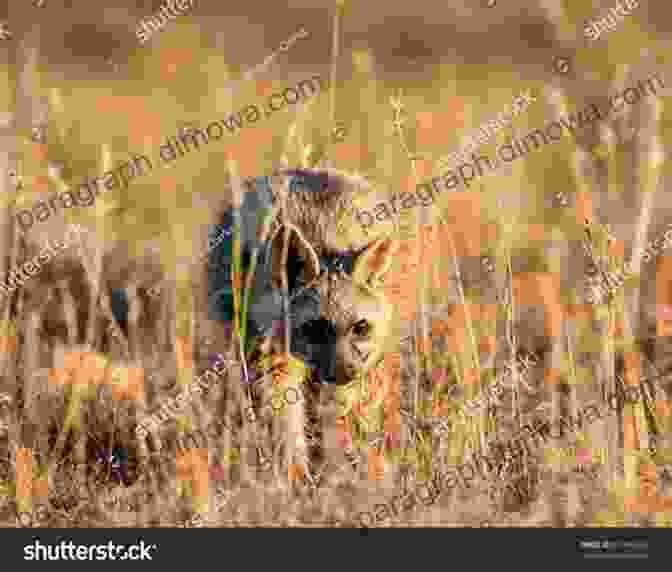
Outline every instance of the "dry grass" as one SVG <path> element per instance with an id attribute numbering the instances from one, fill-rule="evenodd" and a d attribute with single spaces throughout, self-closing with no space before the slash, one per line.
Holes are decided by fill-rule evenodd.
<path id="1" fill-rule="evenodd" d="M 627 250 L 623 241 L 604 242 L 596 220 L 599 182 L 578 167 L 597 160 L 572 142 L 515 164 L 507 178 L 494 177 L 471 189 L 442 196 L 431 209 L 403 212 L 394 223 L 400 244 L 394 275 L 384 289 L 396 308 L 395 342 L 369 377 L 344 391 L 345 410 L 318 402 L 321 454 L 310 470 L 323 473 L 316 487 L 308 486 L 305 465 L 290 461 L 282 472 L 259 466 L 262 456 L 283 467 L 282 437 L 263 421 L 244 414 L 251 397 L 235 377 L 169 423 L 145 445 L 135 443 L 130 431 L 137 417 L 158 404 L 204 367 L 209 350 L 240 356 L 238 335 L 205 350 L 205 322 L 197 302 L 198 280 L 189 259 L 204 248 L 198 241 L 224 176 L 245 177 L 269 172 L 274 165 L 328 163 L 368 175 L 382 187 L 407 192 L 435 172 L 428 156 L 442 157 L 458 140 L 448 134 L 472 127 L 501 104 L 478 105 L 469 92 L 488 88 L 480 82 L 445 83 L 441 108 L 425 104 L 421 90 L 402 96 L 377 80 L 372 54 L 358 54 L 356 66 L 362 77 L 339 91 L 338 110 L 362 110 L 342 142 L 330 141 L 335 113 L 334 91 L 297 113 L 285 112 L 242 131 L 224 147 L 214 144 L 181 160 L 173 169 L 157 170 L 118 195 L 106 213 L 72 213 L 72 218 L 90 223 L 106 245 L 126 241 L 130 266 L 150 240 L 158 240 L 164 292 L 151 303 L 142 292 L 158 281 L 142 266 L 117 277 L 103 259 L 108 247 L 93 247 L 69 261 L 76 268 L 88 267 L 81 280 L 70 279 L 62 295 L 46 280 L 22 293 L 5 315 L 18 325 L 0 334 L 8 390 L 14 397 L 8 433 L 0 433 L 0 493 L 11 499 L 0 510 L 0 520 L 13 522 L 12 513 L 49 507 L 48 524 L 98 526 L 172 524 L 202 513 L 210 523 L 306 525 L 336 520 L 349 523 L 355 513 L 446 466 L 462 463 L 473 453 L 487 453 L 521 426 L 540 405 L 555 417 L 615 387 L 618 366 L 627 385 L 637 385 L 647 365 L 636 330 L 637 322 L 623 295 L 599 306 L 586 304 L 561 285 L 565 270 L 544 245 L 560 238 L 567 244 L 582 232 L 584 221 L 592 221 L 591 245 L 608 267 L 619 267 Z M 656 468 L 666 450 L 647 455 L 650 438 L 670 431 L 671 406 L 668 391 L 641 405 L 627 406 L 621 414 L 556 445 L 584 451 L 562 457 L 541 446 L 505 475 L 442 499 L 434 507 L 413 513 L 405 525 L 468 522 L 509 516 L 515 524 L 533 524 L 552 513 L 558 526 L 570 523 L 606 525 L 632 518 L 667 527 L 672 521 L 670 499 L 661 496 Z M 56 152 L 67 155 L 73 175 L 57 183 L 72 186 L 87 173 L 101 171 L 101 142 L 127 138 L 113 153 L 152 152 L 186 112 L 167 95 L 137 96 L 131 79 L 118 94 L 108 95 L 107 86 L 85 87 L 52 117 L 59 144 L 31 144 L 26 151 L 32 193 L 53 192 L 57 185 L 44 172 Z M 530 389 L 514 374 L 515 389 L 501 403 L 467 419 L 459 413 L 461 402 L 481 393 L 519 349 L 540 350 L 547 356 L 531 375 Z M 209 92 L 186 71 L 202 56 L 194 48 L 159 47 L 155 75 L 171 89 Z M 210 119 L 276 92 L 281 83 L 262 78 L 246 83 L 237 94 L 220 92 L 202 101 L 198 119 Z M 111 283 L 128 287 L 132 314 L 126 335 L 95 302 L 95 316 L 89 312 L 91 292 L 108 291 Z M 552 490 L 516 505 L 502 501 L 503 483 L 522 478 L 538 479 L 537 490 Z M 186 451 L 177 451 L 175 441 L 221 418 L 232 419 L 233 432 L 224 431 Z M 129 482 L 118 484 L 109 465 L 97 465 L 96 454 L 121 444 L 129 454 Z M 672 256 L 661 256 L 656 267 L 655 304 L 671 306 Z M 597 482 L 570 475 L 570 486 L 559 484 L 570 466 L 592 455 L 603 467 Z M 550 213 L 544 201 L 558 189 L 573 196 L 573 206 L 563 213 Z M 485 254 L 492 258 L 495 270 L 479 284 L 468 265 Z M 639 240 L 647 235 L 652 202 L 643 204 L 633 225 Z M 649 188 L 658 180 L 660 166 L 643 152 L 640 160 Z M 531 113 L 530 126 L 571 103 L 568 97 Z M 122 495 L 134 509 L 125 515 L 96 499 Z M 497 73 L 511 93 L 501 93 L 502 106 L 519 87 L 519 78 Z M 230 69 L 205 56 L 212 78 L 230 77 Z M 609 162 L 610 187 L 627 186 L 618 177 L 613 152 Z M 297 383 L 297 373 L 275 371 L 274 383 Z M 659 318 L 655 336 L 667 338 L 671 324 Z M 202 202 L 190 200 L 196 185 L 210 190 Z M 580 489 L 583 500 L 555 501 L 559 492 L 570 496 Z M 13 249 L 20 260 L 26 246 L 16 240 Z M 87 265 L 84 256 L 100 255 L 101 263 Z M 251 283 L 236 273 L 240 293 Z M 376 445 L 369 441 L 373 434 L 384 436 Z M 436 72 L 452 75 L 452 65 Z M 448 433 L 434 430 L 440 421 Z M 54 268 L 55 278 L 68 275 Z M 660 122 L 660 109 L 650 121 Z"/>

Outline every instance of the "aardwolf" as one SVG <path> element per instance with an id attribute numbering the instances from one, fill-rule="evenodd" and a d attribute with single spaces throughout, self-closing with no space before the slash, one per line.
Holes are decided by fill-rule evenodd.
<path id="1" fill-rule="evenodd" d="M 244 268 L 249 270 L 254 259 L 257 263 L 248 319 L 248 331 L 256 338 L 250 355 L 260 348 L 273 355 L 276 364 L 278 356 L 287 358 L 286 349 L 306 365 L 313 388 L 322 384 L 346 385 L 366 374 L 382 360 L 385 343 L 391 331 L 392 307 L 381 290 L 382 282 L 392 263 L 396 242 L 385 236 L 367 236 L 354 217 L 354 204 L 371 200 L 374 194 L 365 180 L 331 170 L 302 169 L 281 171 L 269 177 L 254 178 L 243 183 L 245 194 L 239 213 L 241 228 L 241 250 Z M 231 276 L 234 212 L 229 208 L 214 229 L 214 235 L 225 235 L 229 238 L 211 250 L 208 262 L 208 295 L 210 320 L 229 321 L 233 313 Z M 291 447 L 294 459 L 306 459 L 306 402 L 302 400 L 274 416 L 273 425 L 282 424 L 282 433 Z M 272 392 L 272 385 L 255 384 L 263 395 Z M 274 328 L 283 318 L 286 307 L 289 327 Z M 283 294 L 283 275 L 286 271 L 286 298 Z"/>

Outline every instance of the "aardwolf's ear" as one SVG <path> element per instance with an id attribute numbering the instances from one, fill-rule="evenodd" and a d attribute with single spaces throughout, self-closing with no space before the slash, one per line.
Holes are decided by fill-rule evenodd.
<path id="1" fill-rule="evenodd" d="M 398 251 L 399 245 L 397 239 L 387 238 L 380 238 L 369 244 L 358 256 L 355 262 L 353 272 L 353 280 L 358 283 L 366 285 L 373 288 L 380 286 L 383 282 L 392 265 L 394 255 Z"/>
<path id="2" fill-rule="evenodd" d="M 320 269 L 319 259 L 315 251 L 302 234 L 296 227 L 288 225 L 287 227 L 281 227 L 275 234 L 271 240 L 270 248 L 272 281 L 273 287 L 282 288 L 282 275 L 283 269 L 287 270 L 288 285 L 291 290 L 295 284 L 296 279 L 303 269 L 304 280 L 307 285 L 319 275 Z M 288 229 L 286 261 L 283 265 L 283 251 L 285 243 L 285 228 Z"/>

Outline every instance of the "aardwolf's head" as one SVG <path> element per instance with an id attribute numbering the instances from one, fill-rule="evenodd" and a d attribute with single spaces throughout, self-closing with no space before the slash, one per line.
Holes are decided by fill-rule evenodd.
<path id="1" fill-rule="evenodd" d="M 382 282 L 391 265 L 396 243 L 386 238 L 374 240 L 360 251 L 338 256 L 320 258 L 298 229 L 293 226 L 289 231 L 286 264 L 283 264 L 284 233 L 282 228 L 271 241 L 269 252 L 275 311 L 274 318 L 281 317 L 282 270 L 286 268 L 289 288 L 290 351 L 304 359 L 318 374 L 322 381 L 343 385 L 361 376 L 380 361 L 386 340 L 391 330 L 392 307 L 381 290 Z M 265 311 L 262 307 L 252 308 L 253 316 Z"/>

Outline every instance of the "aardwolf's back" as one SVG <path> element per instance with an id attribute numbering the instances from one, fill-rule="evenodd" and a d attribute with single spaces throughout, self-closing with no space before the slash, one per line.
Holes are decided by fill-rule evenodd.
<path id="1" fill-rule="evenodd" d="M 377 201 L 380 193 L 373 190 L 365 179 L 331 170 L 302 169 L 281 171 L 272 176 L 249 179 L 243 182 L 244 192 L 240 211 L 242 267 L 245 273 L 250 267 L 255 250 L 257 249 L 257 269 L 255 273 L 255 296 L 266 296 L 266 302 L 257 307 L 264 310 L 256 317 L 268 325 L 278 317 L 278 292 L 271 293 L 268 253 L 268 240 L 261 244 L 263 221 L 272 216 L 268 237 L 273 236 L 284 220 L 298 228 L 324 263 L 342 254 L 355 252 L 363 248 L 374 238 L 374 234 L 358 225 L 354 213 L 355 205 Z M 212 248 L 208 258 L 208 295 L 210 319 L 222 321 L 232 320 L 233 304 L 232 282 L 234 210 L 229 207 L 211 228 L 209 239 Z M 302 270 L 299 263 L 294 269 L 290 259 L 290 289 L 301 281 Z M 379 235 L 388 230 L 381 225 L 375 234 Z"/>

